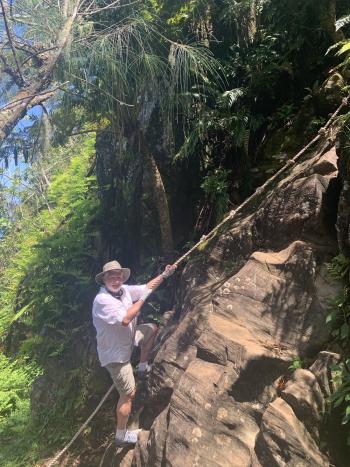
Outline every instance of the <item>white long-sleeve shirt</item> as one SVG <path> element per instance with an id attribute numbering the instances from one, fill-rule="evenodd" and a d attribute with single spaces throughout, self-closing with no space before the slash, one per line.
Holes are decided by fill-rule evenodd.
<path id="1" fill-rule="evenodd" d="M 122 323 L 127 311 L 141 296 L 147 285 L 138 285 L 132 286 L 128 285 L 124 285 L 120 288 L 123 289 L 123 294 L 119 299 L 114 297 L 102 286 L 94 299 L 92 311 L 93 323 L 96 329 L 97 349 L 98 355 L 102 366 L 106 366 L 109 363 L 124 363 L 129 361 L 133 349 L 137 319 L 136 317 L 130 322 L 128 326 L 123 326 Z"/>

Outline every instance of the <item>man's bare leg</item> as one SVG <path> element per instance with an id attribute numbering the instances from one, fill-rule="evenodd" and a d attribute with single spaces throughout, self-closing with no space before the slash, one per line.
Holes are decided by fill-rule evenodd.
<path id="1" fill-rule="evenodd" d="M 118 431 L 126 430 L 126 428 L 131 411 L 132 406 L 132 402 L 134 398 L 135 394 L 135 389 L 132 393 L 125 395 L 120 395 L 116 409 L 116 425 Z"/>
<path id="2" fill-rule="evenodd" d="M 116 435 L 115 439 L 116 447 L 121 447 L 133 445 L 137 442 L 138 434 L 141 430 L 140 429 L 134 430 L 127 430 L 127 425 L 131 411 L 132 402 L 135 395 L 135 389 L 132 393 L 125 395 L 121 395 L 118 402 L 116 410 Z"/>

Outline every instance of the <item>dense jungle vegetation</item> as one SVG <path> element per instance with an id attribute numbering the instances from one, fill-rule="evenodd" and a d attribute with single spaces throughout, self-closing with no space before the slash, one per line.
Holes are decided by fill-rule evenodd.
<path id="1" fill-rule="evenodd" d="M 140 2 L 98 0 L 88 1 L 1 0 L 0 97 L 0 157 L 2 162 L 0 201 L 0 279 L 0 464 L 7 467 L 35 465 L 65 443 L 93 407 L 101 391 L 95 377 L 98 365 L 89 352 L 94 343 L 90 319 L 91 302 L 96 290 L 93 277 L 105 261 L 116 258 L 133 270 L 133 280 L 144 280 L 187 249 L 249 195 L 311 139 L 315 136 L 350 90 L 350 6 L 348 0 L 147 0 Z M 330 401 L 329 414 L 345 426 L 350 445 L 350 344 L 349 245 L 339 245 L 339 253 L 328 268 L 344 285 L 337 301 L 329 306 L 330 347 L 342 351 L 342 363 L 333 371 L 338 389 Z M 148 306 L 147 313 L 155 320 L 168 308 L 173 294 L 170 287 Z M 345 168 L 349 160 L 350 112 L 341 116 Z"/>

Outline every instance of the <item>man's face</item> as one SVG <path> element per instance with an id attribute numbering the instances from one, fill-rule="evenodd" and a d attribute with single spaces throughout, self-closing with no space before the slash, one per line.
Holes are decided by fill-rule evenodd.
<path id="1" fill-rule="evenodd" d="M 111 271 L 104 274 L 103 279 L 104 285 L 105 283 L 106 288 L 112 292 L 118 292 L 118 291 L 123 283 L 123 275 L 121 271 Z"/>

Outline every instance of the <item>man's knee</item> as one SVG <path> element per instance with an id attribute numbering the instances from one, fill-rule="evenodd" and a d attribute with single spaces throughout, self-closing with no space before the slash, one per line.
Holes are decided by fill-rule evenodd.
<path id="1" fill-rule="evenodd" d="M 136 388 L 134 388 L 131 392 L 125 395 L 126 398 L 130 400 L 133 400 L 135 398 Z"/>
<path id="2" fill-rule="evenodd" d="M 125 394 L 121 394 L 119 398 L 120 403 L 128 402 L 133 400 L 135 398 L 135 394 L 136 390 L 134 389 L 129 393 Z"/>

